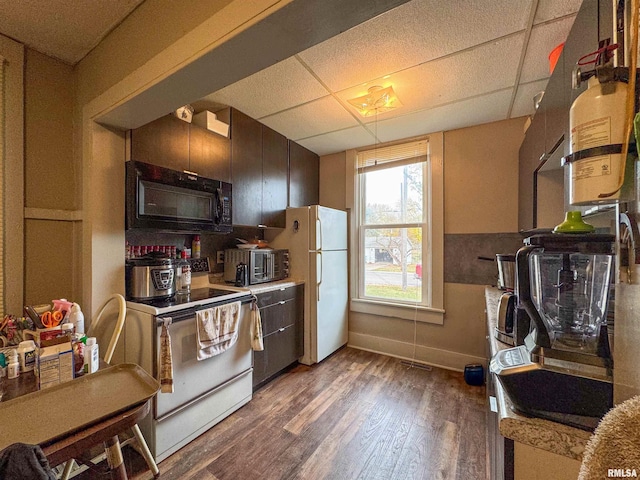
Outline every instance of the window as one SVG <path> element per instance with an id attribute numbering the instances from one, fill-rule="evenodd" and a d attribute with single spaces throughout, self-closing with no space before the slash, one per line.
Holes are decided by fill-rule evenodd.
<path id="1" fill-rule="evenodd" d="M 372 313 L 415 318 L 416 308 L 437 313 L 429 318 L 425 314 L 423 320 L 442 324 L 442 198 L 441 147 L 438 155 L 433 155 L 429 137 L 416 140 L 360 150 L 355 153 L 355 206 L 357 213 L 357 225 L 354 232 L 354 249 L 357 253 L 357 277 L 352 304 L 352 310 Z"/>

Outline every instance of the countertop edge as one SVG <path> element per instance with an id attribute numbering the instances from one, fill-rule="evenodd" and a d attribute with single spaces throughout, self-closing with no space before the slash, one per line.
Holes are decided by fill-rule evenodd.
<path id="1" fill-rule="evenodd" d="M 500 433 L 505 437 L 524 444 L 580 461 L 584 452 L 587 443 L 591 436 L 590 432 L 558 423 L 533 417 L 529 417 L 515 412 L 512 408 L 508 396 L 496 378 L 495 386 L 498 408 Z M 493 334 L 494 329 L 497 322 L 497 308 L 500 297 L 504 292 L 494 287 L 487 286 L 485 290 L 486 312 L 491 353 L 493 357 L 498 351 L 511 347 L 498 341 Z"/>

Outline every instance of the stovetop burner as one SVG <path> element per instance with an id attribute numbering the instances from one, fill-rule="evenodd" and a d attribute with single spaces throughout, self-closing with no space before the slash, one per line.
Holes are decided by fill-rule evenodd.
<path id="1" fill-rule="evenodd" d="M 196 289 L 192 289 L 189 295 L 174 294 L 173 296 L 163 299 L 154 299 L 138 302 L 158 308 L 169 307 L 179 305 L 188 304 L 218 297 L 232 294 L 237 292 L 216 288 L 200 288 Z"/>

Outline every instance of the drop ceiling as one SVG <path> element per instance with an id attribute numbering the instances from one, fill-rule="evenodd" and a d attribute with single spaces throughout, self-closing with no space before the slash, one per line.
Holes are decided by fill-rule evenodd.
<path id="1" fill-rule="evenodd" d="M 582 0 L 413 0 L 192 103 L 197 111 L 233 106 L 320 155 L 437 131 L 448 130 L 533 114 L 533 96 L 545 89 L 549 74 L 548 55 L 554 47 L 566 40 Z M 81 59 L 140 4 L 143 0 L 57 0 L 21 2 L 17 8 L 14 1 L 0 0 L 0 32 L 44 53 L 73 65 Z M 361 117 L 346 100 L 363 94 L 372 85 L 393 86 L 403 107 L 371 117 Z"/>
<path id="2" fill-rule="evenodd" d="M 533 96 L 545 89 L 549 76 L 549 52 L 566 40 L 582 0 L 473 0 L 464 1 L 413 0 L 300 53 L 209 95 L 193 104 L 197 111 L 233 106 L 307 148 L 321 155 L 438 131 L 454 129 L 534 114 Z M 392 85 L 403 106 L 376 116 L 361 117 L 347 100 L 362 95 L 373 85 L 385 86 Z"/>

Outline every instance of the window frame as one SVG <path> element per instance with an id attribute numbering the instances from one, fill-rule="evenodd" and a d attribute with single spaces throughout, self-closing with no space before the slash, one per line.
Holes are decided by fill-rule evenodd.
<path id="1" fill-rule="evenodd" d="M 424 234 L 430 232 L 429 221 L 430 196 L 426 195 L 423 186 L 422 207 L 422 222 L 403 222 L 384 224 L 378 224 L 366 223 L 366 205 L 360 204 L 358 233 L 359 237 L 358 264 L 358 298 L 367 301 L 391 302 L 406 305 L 427 307 L 431 305 L 431 276 L 429 275 L 427 281 L 421 281 L 421 301 L 417 302 L 408 300 L 404 301 L 366 295 L 365 275 L 366 263 L 364 251 L 366 247 L 366 231 L 380 229 L 422 228 L 422 236 L 421 253 L 428 253 L 428 246 L 430 242 L 430 234 Z M 429 160 L 428 154 L 426 160 L 418 160 L 411 164 L 421 164 L 423 185 L 427 184 L 430 191 Z M 358 173 L 358 189 L 364 194 L 366 188 L 364 175 L 369 172 Z M 381 169 L 382 170 L 407 166 L 408 164 L 401 165 L 390 163 Z"/>
<path id="2" fill-rule="evenodd" d="M 444 324 L 443 242 L 443 132 L 427 135 L 420 136 L 373 146 L 347 151 L 347 158 L 353 166 L 352 192 L 348 192 L 348 198 L 353 199 L 350 207 L 354 213 L 351 234 L 351 269 L 352 273 L 350 311 L 380 316 L 395 317 L 429 323 Z M 363 232 L 364 192 L 359 180 L 358 163 L 358 153 L 367 150 L 416 141 L 427 139 L 429 148 L 427 163 L 425 162 L 424 184 L 426 189 L 423 199 L 424 213 L 422 227 L 427 229 L 423 231 L 422 259 L 423 269 L 423 298 L 421 303 L 411 302 L 401 302 L 364 296 L 364 236 Z M 383 226 L 369 225 L 365 228 L 384 228 Z M 426 272 L 430 272 L 428 283 L 425 280 Z"/>

